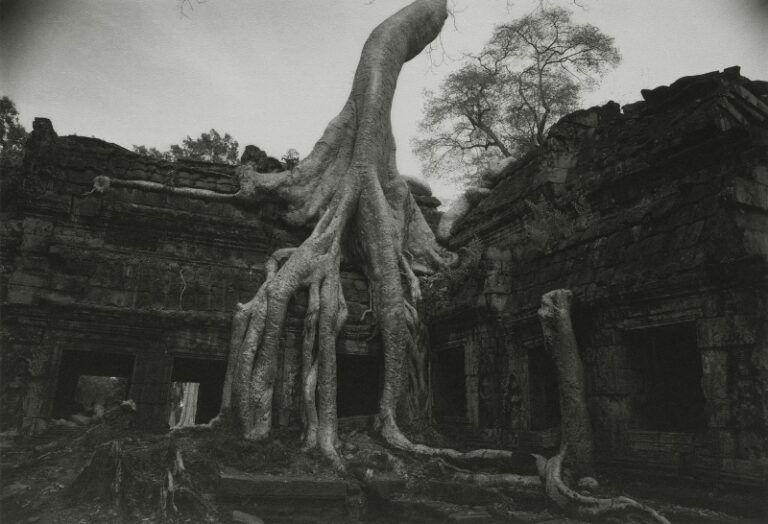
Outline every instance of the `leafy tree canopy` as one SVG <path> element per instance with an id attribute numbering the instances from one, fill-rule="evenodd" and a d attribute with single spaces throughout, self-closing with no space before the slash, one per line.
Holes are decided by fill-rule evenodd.
<path id="1" fill-rule="evenodd" d="M 0 98 L 0 155 L 3 160 L 21 156 L 22 150 L 28 134 L 24 127 L 19 123 L 19 115 L 14 103 L 10 98 L 4 96 Z"/>
<path id="2" fill-rule="evenodd" d="M 447 77 L 439 91 L 427 93 L 424 116 L 420 126 L 420 136 L 414 140 L 415 151 L 422 160 L 425 174 L 451 177 L 471 182 L 493 163 L 502 158 L 520 156 L 542 144 L 551 125 L 577 107 L 583 91 L 596 85 L 603 74 L 620 63 L 620 53 L 614 45 L 614 40 L 592 25 L 574 23 L 568 10 L 558 7 L 541 7 L 531 14 L 496 27 L 490 40 L 478 54 L 469 56 L 459 69 Z"/>
<path id="3" fill-rule="evenodd" d="M 287 170 L 292 170 L 299 164 L 300 160 L 300 154 L 295 148 L 291 148 L 282 156 L 281 160 L 285 165 Z"/>
<path id="4" fill-rule="evenodd" d="M 226 133 L 222 136 L 218 131 L 212 129 L 207 133 L 202 133 L 199 137 L 194 139 L 188 136 L 179 144 L 171 145 L 168 151 L 161 151 L 154 147 L 148 148 L 142 145 L 134 145 L 133 149 L 136 153 L 160 159 L 171 161 L 181 158 L 187 158 L 195 160 L 233 164 L 237 164 L 239 143 L 230 135 Z"/>
<path id="5" fill-rule="evenodd" d="M 134 145 L 132 149 L 136 153 L 158 159 L 170 161 L 174 160 L 173 154 L 169 151 L 163 152 L 154 147 L 149 148 L 143 145 Z"/>

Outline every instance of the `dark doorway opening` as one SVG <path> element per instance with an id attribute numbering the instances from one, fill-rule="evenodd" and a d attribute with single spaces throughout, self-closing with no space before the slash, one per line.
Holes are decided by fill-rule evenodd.
<path id="1" fill-rule="evenodd" d="M 442 420 L 459 418 L 464 419 L 467 415 L 465 356 L 464 348 L 457 348 L 438 352 L 433 360 L 434 406 L 435 416 Z"/>
<path id="2" fill-rule="evenodd" d="M 111 353 L 70 350 L 64 350 L 60 361 L 56 394 L 52 412 L 52 418 L 66 418 L 77 413 L 89 413 L 97 403 L 108 409 L 110 403 L 127 399 L 134 366 L 134 357 L 130 355 Z"/>
<path id="3" fill-rule="evenodd" d="M 701 387 L 702 373 L 701 357 L 697 346 L 696 329 L 693 323 L 673 325 L 649 328 L 628 332 L 626 336 L 629 345 L 633 382 L 633 418 L 635 426 L 641 429 L 676 432 L 702 431 L 707 428 L 706 401 Z"/>
<path id="4" fill-rule="evenodd" d="M 376 414 L 378 410 L 382 365 L 379 356 L 345 355 L 337 355 L 337 411 L 339 417 L 345 417 Z"/>
<path id="5" fill-rule="evenodd" d="M 171 401 L 169 424 L 175 426 L 181 422 L 186 425 L 207 423 L 217 415 L 220 407 L 222 391 L 227 364 L 226 360 L 176 357 L 173 362 Z"/>
<path id="6" fill-rule="evenodd" d="M 560 406 L 558 381 L 555 364 L 543 347 L 532 348 L 528 353 L 528 359 L 530 402 L 530 429 L 536 431 L 557 427 L 560 423 Z"/>

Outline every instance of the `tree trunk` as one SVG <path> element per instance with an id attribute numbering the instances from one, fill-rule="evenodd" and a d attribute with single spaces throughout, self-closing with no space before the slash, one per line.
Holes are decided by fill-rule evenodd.
<path id="1" fill-rule="evenodd" d="M 85 467 L 70 487 L 70 493 L 74 498 L 91 499 L 97 498 L 112 501 L 118 508 L 122 506 L 128 493 L 126 486 L 133 482 L 133 475 L 125 466 L 123 458 L 125 452 L 123 440 L 113 440 L 101 445 L 96 448 Z"/>
<path id="2" fill-rule="evenodd" d="M 418 274 L 428 274 L 454 263 L 457 257 L 440 247 L 396 166 L 390 114 L 398 77 L 403 64 L 417 55 L 438 36 L 447 17 L 446 0 L 415 0 L 375 28 L 364 46 L 349 98 L 340 113 L 328 126 L 310 154 L 291 171 L 264 174 L 247 165 L 238 169 L 239 190 L 232 194 L 101 176 L 95 178 L 93 193 L 101 194 L 113 187 L 134 188 L 250 207 L 266 201 L 285 205 L 284 220 L 295 226 L 313 226 L 312 234 L 297 248 L 277 250 L 265 264 L 266 280 L 250 302 L 238 305 L 234 318 L 220 412 L 211 424 L 230 423 L 248 439 L 265 439 L 271 428 L 273 390 L 281 336 L 289 298 L 300 288 L 309 288 L 310 300 L 304 327 L 302 390 L 305 448 L 317 447 L 338 468 L 344 467 L 335 449 L 337 429 L 336 410 L 335 341 L 347 315 L 339 271 L 341 258 L 359 267 L 367 277 L 371 294 L 371 307 L 384 357 L 384 379 L 376 424 L 382 436 L 393 448 L 462 461 L 502 460 L 516 457 L 516 453 L 502 450 L 476 450 L 466 453 L 412 443 L 400 430 L 395 418 L 406 372 L 406 352 L 414 346 L 419 324 L 416 307 L 421 297 Z"/>
<path id="3" fill-rule="evenodd" d="M 573 452 L 573 466 L 578 476 L 593 475 L 593 441 L 590 420 L 586 402 L 583 367 L 578 351 L 571 320 L 572 293 L 568 290 L 555 290 L 544 295 L 538 313 L 544 333 L 545 348 L 555 363 L 559 384 L 562 439 Z"/>
<path id="4" fill-rule="evenodd" d="M 310 154 L 291 172 L 264 175 L 244 166 L 239 170 L 240 190 L 232 199 L 250 202 L 274 196 L 287 203 L 286 220 L 293 224 L 314 224 L 313 234 L 298 248 L 276 252 L 267 264 L 267 279 L 253 300 L 240 307 L 235 317 L 220 419 L 230 419 L 248 439 L 264 439 L 271 426 L 272 395 L 281 333 L 289 297 L 301 287 L 310 288 L 310 302 L 304 328 L 302 391 L 305 447 L 318 446 L 335 465 L 341 466 L 336 451 L 336 388 L 335 343 L 347 314 L 339 273 L 341 256 L 356 263 L 368 277 L 372 298 L 370 306 L 377 323 L 384 359 L 384 377 L 379 416 L 382 432 L 389 441 L 407 442 L 396 425 L 395 413 L 402 387 L 407 350 L 415 347 L 419 322 L 415 307 L 421 296 L 416 271 L 430 271 L 443 266 L 453 258 L 441 251 L 395 164 L 395 146 L 389 117 L 394 92 L 402 64 L 414 57 L 438 35 L 447 16 L 445 0 L 417 0 L 376 27 L 364 47 L 349 99 Z"/>
<path id="5" fill-rule="evenodd" d="M 299 288 L 309 289 L 309 306 L 305 317 L 302 353 L 302 412 L 305 448 L 317 447 L 336 468 L 344 467 L 337 452 L 336 373 L 336 340 L 348 314 L 340 277 L 340 260 L 356 266 L 368 277 L 372 311 L 384 357 L 384 380 L 376 425 L 389 445 L 397 449 L 466 462 L 514 460 L 520 454 L 504 450 L 475 450 L 464 453 L 412 443 L 400 430 L 396 421 L 396 410 L 406 374 L 406 357 L 410 349 L 411 389 L 420 406 L 428 375 L 418 343 L 419 321 L 416 307 L 421 297 L 418 274 L 428 274 L 454 263 L 457 257 L 439 247 L 395 162 L 395 146 L 389 114 L 402 65 L 417 55 L 438 36 L 447 17 L 446 0 L 416 0 L 375 28 L 364 46 L 349 98 L 339 114 L 328 126 L 310 154 L 291 171 L 261 174 L 248 164 L 237 169 L 239 188 L 236 194 L 173 186 L 148 181 L 95 177 L 93 194 L 101 194 L 113 187 L 134 188 L 253 208 L 266 200 L 284 207 L 284 220 L 291 225 L 312 227 L 312 234 L 297 248 L 278 250 L 265 262 L 266 280 L 249 303 L 239 304 L 234 316 L 220 412 L 211 424 L 231 423 L 246 439 L 264 439 L 271 429 L 273 390 L 284 322 L 289 299 Z M 572 443 L 582 470 L 591 470 L 592 442 L 585 402 L 582 371 L 570 322 L 570 292 L 558 291 L 545 295 L 540 313 L 549 349 L 554 353 L 560 380 L 564 435 Z M 168 471 L 164 507 L 168 508 L 171 494 L 178 500 L 177 480 L 185 475 L 180 457 Z M 120 479 L 121 449 L 102 450 L 108 464 L 106 480 Z M 531 483 L 536 481 L 514 475 L 507 477 L 477 477 L 484 483 Z"/>
<path id="6" fill-rule="evenodd" d="M 641 523 L 670 524 L 668 520 L 653 509 L 627 497 L 601 498 L 586 496 L 576 492 L 567 486 L 562 479 L 562 463 L 569 445 L 564 444 L 558 454 L 549 459 L 535 454 L 538 470 L 547 498 L 552 502 L 568 516 L 579 520 L 624 523 L 628 522 Z"/>
<path id="7" fill-rule="evenodd" d="M 428 329 L 423 323 L 419 322 L 416 333 L 409 348 L 405 371 L 406 377 L 405 389 L 398 415 L 400 420 L 410 426 L 420 426 L 429 425 L 432 421 L 432 391 L 430 381 L 430 365 L 428 356 L 429 346 L 429 336 Z"/>
<path id="8" fill-rule="evenodd" d="M 357 265 L 367 277 L 371 294 L 371 307 L 384 357 L 384 380 L 380 401 L 377 427 L 388 444 L 400 449 L 467 460 L 509 456 L 511 452 L 480 450 L 466 454 L 413 444 L 401 433 L 396 421 L 396 411 L 403 384 L 407 350 L 414 347 L 419 321 L 416 307 L 421 297 L 418 274 L 427 274 L 450 265 L 458 258 L 440 247 L 397 168 L 394 139 L 391 132 L 390 111 L 399 73 L 404 63 L 416 56 L 439 35 L 447 15 L 446 0 L 416 0 L 376 27 L 364 46 L 349 98 L 340 113 L 328 126 L 310 154 L 291 171 L 263 174 L 248 165 L 238 168 L 239 190 L 230 194 L 184 187 L 174 187 L 143 180 L 112 179 L 104 176 L 95 177 L 93 194 L 101 194 L 113 187 L 134 188 L 250 207 L 265 201 L 284 204 L 284 221 L 296 226 L 313 226 L 312 234 L 298 248 L 277 250 L 266 263 L 266 280 L 250 303 L 238 305 L 234 318 L 220 413 L 211 424 L 230 423 L 249 439 L 264 439 L 270 431 L 273 390 L 282 329 L 289 299 L 300 288 L 309 288 L 311 301 L 304 323 L 302 390 L 305 447 L 318 447 L 336 467 L 343 467 L 335 448 L 337 427 L 336 414 L 335 343 L 347 315 L 339 271 L 342 254 L 347 262 Z"/>
<path id="9" fill-rule="evenodd" d="M 192 478 L 185 468 L 181 452 L 171 437 L 166 443 L 127 447 L 124 440 L 113 440 L 100 445 L 95 449 L 86 465 L 69 488 L 69 496 L 76 500 L 90 501 L 97 499 L 111 502 L 120 513 L 129 514 L 140 508 L 157 507 L 164 521 L 174 514 L 180 514 L 184 521 L 212 522 L 215 510 L 198 492 L 193 485 Z M 162 457 L 157 456 L 160 449 Z"/>
<path id="10" fill-rule="evenodd" d="M 197 401 L 199 389 L 199 383 L 183 383 L 183 391 L 181 403 L 181 413 L 175 427 L 191 426 L 195 424 L 195 420 L 197 408 Z"/>

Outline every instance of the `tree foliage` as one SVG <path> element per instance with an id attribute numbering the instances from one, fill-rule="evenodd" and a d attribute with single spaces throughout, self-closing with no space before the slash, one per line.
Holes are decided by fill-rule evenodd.
<path id="1" fill-rule="evenodd" d="M 428 319 L 449 309 L 455 302 L 456 295 L 460 291 L 467 288 L 471 280 L 482 274 L 481 265 L 484 249 L 482 241 L 476 235 L 461 250 L 461 257 L 458 264 L 446 267 L 430 275 L 421 278 L 422 290 L 422 314 Z"/>
<path id="2" fill-rule="evenodd" d="M 232 136 L 226 133 L 222 136 L 218 131 L 212 129 L 207 133 L 202 133 L 199 137 L 194 139 L 188 136 L 179 144 L 171 145 L 168 151 L 161 151 L 154 147 L 148 148 L 142 145 L 134 145 L 133 150 L 137 153 L 159 159 L 171 161 L 181 158 L 186 158 L 195 160 L 233 164 L 238 163 L 238 152 L 239 144 Z"/>
<path id="3" fill-rule="evenodd" d="M 478 173 L 498 159 L 521 155 L 541 145 L 551 125 L 563 116 L 576 109 L 583 91 L 594 86 L 605 72 L 619 63 L 620 56 L 613 39 L 591 24 L 577 24 L 572 21 L 570 11 L 559 7 L 543 7 L 526 16 L 496 27 L 492 37 L 479 54 L 469 56 L 460 68 L 448 76 L 438 92 L 428 93 L 424 116 L 420 125 L 420 136 L 414 140 L 415 150 L 422 160 L 426 174 L 457 174 L 462 177 Z"/>
<path id="4" fill-rule="evenodd" d="M 172 145 L 170 151 L 177 158 L 187 158 L 212 162 L 219 162 L 223 163 L 236 164 L 238 159 L 238 150 L 239 144 L 232 136 L 226 133 L 222 136 L 215 129 L 211 129 L 209 133 L 202 133 L 199 138 L 193 139 L 188 136 L 183 140 L 181 145 Z"/>
<path id="5" fill-rule="evenodd" d="M 298 151 L 294 148 L 290 148 L 282 157 L 281 159 L 287 170 L 292 171 L 299 164 L 300 160 L 300 155 Z"/>
<path id="6" fill-rule="evenodd" d="M 21 157 L 24 144 L 28 135 L 23 125 L 20 124 L 18 112 L 14 103 L 9 97 L 3 96 L 0 100 L 0 157 L 5 161 L 11 160 Z"/>
<path id="7" fill-rule="evenodd" d="M 169 151 L 161 151 L 154 147 L 147 147 L 143 145 L 134 145 L 132 149 L 135 152 L 144 156 L 148 156 L 157 159 L 171 161 L 175 160 L 173 154 Z"/>

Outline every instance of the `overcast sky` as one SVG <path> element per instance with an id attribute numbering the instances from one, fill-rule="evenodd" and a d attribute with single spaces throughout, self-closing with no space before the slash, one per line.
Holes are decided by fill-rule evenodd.
<path id="1" fill-rule="evenodd" d="M 253 143 L 279 158 L 291 146 L 305 155 L 346 100 L 361 47 L 372 27 L 410 0 L 208 0 L 181 17 L 176 0 L 0 0 L 0 94 L 13 98 L 27 128 L 35 116 L 48 116 L 59 134 L 91 135 L 129 147 L 139 143 L 164 149 L 188 135 L 196 136 L 212 128 L 232 134 L 243 146 Z M 586 96 L 585 107 L 615 99 L 622 105 L 639 99 L 639 89 L 670 83 L 678 77 L 741 65 L 743 75 L 768 81 L 768 0 L 580 0 L 573 16 L 579 21 L 590 21 L 615 38 L 624 58 L 620 67 L 605 78 L 602 87 Z M 444 75 L 459 64 L 435 54 L 432 61 L 422 55 L 406 66 L 400 79 L 393 112 L 394 133 L 399 145 L 399 162 L 402 173 L 418 175 L 420 165 L 409 149 L 423 106 L 423 89 L 436 89 Z M 489 36 L 494 25 L 530 12 L 535 0 L 455 0 L 455 22 L 448 21 L 442 39 L 448 58 L 478 50 Z M 451 194 L 451 188 L 433 180 L 435 193 L 445 198 Z"/>

